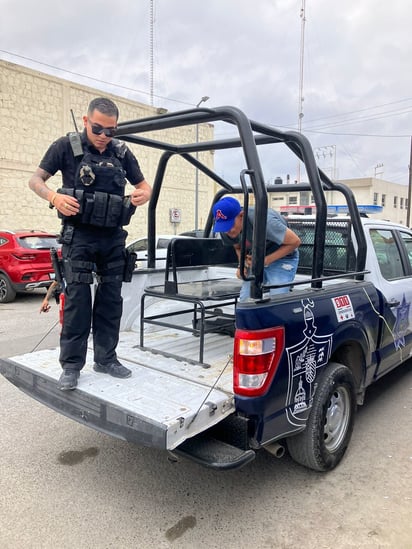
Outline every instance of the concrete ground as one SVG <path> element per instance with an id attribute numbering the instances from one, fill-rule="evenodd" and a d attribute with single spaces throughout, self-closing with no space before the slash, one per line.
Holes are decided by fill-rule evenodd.
<path id="1" fill-rule="evenodd" d="M 412 549 L 412 370 L 410 361 L 368 390 L 365 405 L 359 409 L 350 447 L 342 463 L 332 472 L 324 474 L 315 473 L 297 465 L 287 456 L 279 460 L 265 452 L 259 453 L 255 461 L 239 471 L 216 473 L 188 461 L 170 462 L 164 452 L 134 446 L 89 429 L 56 413 L 28 397 L 0 376 L 0 545 L 1 549 L 164 548 L 193 549 L 294 548 L 379 548 Z M 55 346 L 58 340 L 57 307 L 42 316 L 38 312 L 44 292 L 19 297 L 13 303 L 0 305 L 0 357 L 32 351 L 49 331 L 39 347 Z"/>

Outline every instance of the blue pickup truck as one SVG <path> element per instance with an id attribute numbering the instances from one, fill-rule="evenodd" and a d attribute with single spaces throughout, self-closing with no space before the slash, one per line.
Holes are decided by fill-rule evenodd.
<path id="1" fill-rule="evenodd" d="M 93 371 L 91 350 L 76 391 L 62 392 L 56 387 L 60 372 L 57 349 L 48 349 L 0 360 L 0 372 L 26 394 L 82 424 L 136 444 L 163 449 L 167 455 L 189 458 L 214 469 L 236 469 L 253 460 L 258 450 L 266 450 L 280 458 L 286 450 L 296 462 L 318 471 L 329 471 L 340 462 L 348 446 L 354 425 L 356 408 L 363 403 L 367 387 L 411 356 L 412 231 L 404 226 L 360 216 L 353 193 L 341 183 L 331 181 L 317 166 L 309 142 L 301 133 L 281 131 L 249 119 L 236 107 L 222 107 L 213 109 L 199 108 L 121 123 L 117 133 L 122 140 L 161 151 L 148 212 L 148 268 L 135 270 L 131 282 L 123 285 L 123 312 L 118 357 L 134 374 L 127 380 L 114 380 Z M 241 281 L 236 278 L 237 257 L 213 232 L 211 212 L 205 225 L 204 238 L 174 238 L 169 242 L 165 267 L 155 267 L 156 212 L 171 157 L 178 155 L 196 167 L 218 190 L 215 201 L 227 193 L 241 198 L 246 211 L 252 202 L 256 212 L 252 248 L 251 290 L 248 301 L 237 302 Z M 270 297 L 263 283 L 264 257 L 267 209 L 275 198 L 290 193 L 303 193 L 313 199 L 315 215 L 289 216 L 289 225 L 301 238 L 299 270 L 288 292 Z M 262 166 L 268 157 L 268 147 L 285 150 L 295 162 L 301 162 L 305 183 L 267 185 Z M 238 132 L 234 138 L 198 143 L 167 142 L 168 130 L 195 124 L 216 123 L 227 124 Z M 201 161 L 199 151 L 224 151 L 241 150 L 237 184 L 233 184 Z M 345 198 L 348 215 L 329 217 L 326 197 L 335 193 Z M 247 251 L 242 240 L 240 262 L 244 263 Z"/>

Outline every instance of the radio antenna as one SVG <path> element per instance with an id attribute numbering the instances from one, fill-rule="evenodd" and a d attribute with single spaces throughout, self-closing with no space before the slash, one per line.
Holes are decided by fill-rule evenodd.
<path id="1" fill-rule="evenodd" d="M 74 109 L 70 109 L 70 111 L 71 113 L 74 126 L 76 132 L 79 133 L 79 132 L 76 122 L 73 110 Z"/>

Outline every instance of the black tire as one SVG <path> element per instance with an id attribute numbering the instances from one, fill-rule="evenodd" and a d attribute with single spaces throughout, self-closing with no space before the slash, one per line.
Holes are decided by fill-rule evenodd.
<path id="1" fill-rule="evenodd" d="M 14 300 L 16 296 L 16 292 L 12 286 L 10 281 L 6 275 L 0 272 L 0 303 L 8 303 Z"/>
<path id="2" fill-rule="evenodd" d="M 356 410 L 356 394 L 354 378 L 350 370 L 344 365 L 330 362 L 320 376 L 305 430 L 297 435 L 287 439 L 287 446 L 292 459 L 298 463 L 316 471 L 327 471 L 336 467 L 341 460 L 349 444 L 353 429 Z"/>

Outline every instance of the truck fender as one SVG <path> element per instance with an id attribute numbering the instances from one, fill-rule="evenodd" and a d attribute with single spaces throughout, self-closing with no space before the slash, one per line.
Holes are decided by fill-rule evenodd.
<path id="1" fill-rule="evenodd" d="M 351 371 L 354 378 L 357 395 L 358 404 L 362 404 L 365 390 L 366 380 L 366 372 L 371 365 L 376 364 L 375 353 L 369 352 L 374 349 L 374 344 L 370 339 L 362 324 L 354 321 L 349 321 L 338 327 L 334 335 L 331 359 L 348 367 Z M 375 361 L 372 363 L 367 363 L 367 357 Z"/>

